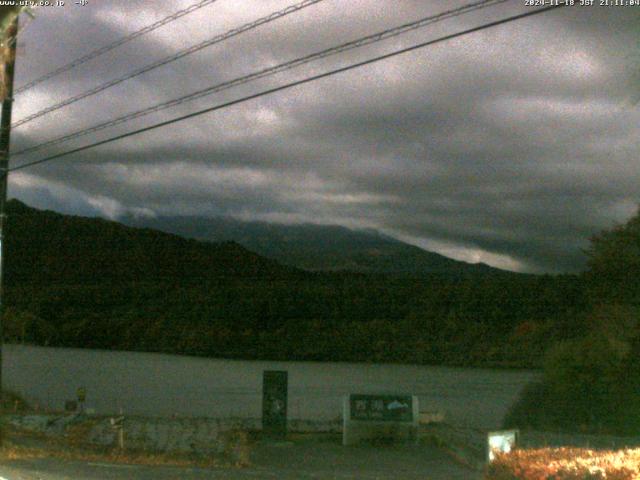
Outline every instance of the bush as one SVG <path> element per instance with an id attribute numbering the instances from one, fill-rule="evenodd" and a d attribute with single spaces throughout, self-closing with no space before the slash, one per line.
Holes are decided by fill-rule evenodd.
<path id="1" fill-rule="evenodd" d="M 484 480 L 544 480 L 548 479 L 559 480 L 640 480 L 640 449 L 617 451 L 598 451 L 583 449 L 566 448 L 548 449 L 516 450 L 509 453 L 498 454 L 493 462 L 486 467 Z"/>
<path id="2" fill-rule="evenodd" d="M 504 428 L 544 428 L 555 424 L 557 420 L 555 413 L 556 411 L 549 401 L 548 387 L 542 382 L 535 382 L 528 385 L 524 388 L 515 404 L 510 408 L 505 417 L 503 424 Z"/>
<path id="3" fill-rule="evenodd" d="M 223 459 L 237 466 L 242 467 L 248 466 L 250 464 L 251 446 L 250 436 L 248 432 L 243 430 L 235 429 L 221 433 L 219 438 L 221 442 Z"/>
<path id="4" fill-rule="evenodd" d="M 16 413 L 21 412 L 27 412 L 32 411 L 32 407 L 29 404 L 24 398 L 17 394 L 11 391 L 3 390 L 2 395 L 2 411 L 7 412 L 11 412 Z"/>
<path id="5" fill-rule="evenodd" d="M 553 405 L 556 419 L 562 427 L 578 426 L 594 429 L 615 428 L 617 421 L 617 408 L 621 393 L 621 379 L 626 357 L 605 338 L 601 336 L 591 335 L 582 339 L 561 343 L 551 350 L 545 359 L 544 372 L 544 381 L 546 386 L 547 404 Z"/>
<path id="6" fill-rule="evenodd" d="M 638 434 L 640 430 L 640 400 L 637 394 L 640 387 L 640 338 L 637 334 L 637 328 L 626 320 L 632 317 L 628 312 L 609 308 L 593 312 L 589 320 L 592 324 L 589 333 L 583 337 L 559 343 L 547 352 L 544 363 L 544 375 L 541 382 L 526 387 L 505 418 L 505 427 L 558 428 L 569 431 L 588 431 L 600 433 Z"/>

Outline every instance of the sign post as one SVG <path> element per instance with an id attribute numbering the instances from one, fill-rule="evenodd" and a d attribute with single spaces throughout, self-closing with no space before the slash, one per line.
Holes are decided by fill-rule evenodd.
<path id="1" fill-rule="evenodd" d="M 275 438 L 285 438 L 287 433 L 287 408 L 288 386 L 288 372 L 284 371 L 263 371 L 263 378 L 262 424 L 263 434 L 268 437 Z"/>
<path id="2" fill-rule="evenodd" d="M 117 440 L 118 446 L 120 450 L 124 450 L 124 417 L 122 409 L 120 409 L 120 414 L 118 417 L 114 417 L 110 419 L 111 426 L 115 431 L 117 436 Z"/>

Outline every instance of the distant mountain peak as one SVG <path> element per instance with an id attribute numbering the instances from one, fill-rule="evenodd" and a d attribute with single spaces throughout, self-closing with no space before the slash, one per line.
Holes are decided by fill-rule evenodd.
<path id="1" fill-rule="evenodd" d="M 250 250 L 284 264 L 312 271 L 343 271 L 410 276 L 418 276 L 435 273 L 458 276 L 507 272 L 482 264 L 473 264 L 453 259 L 403 242 L 371 228 L 355 229 L 339 225 L 322 225 L 310 223 L 294 224 L 282 224 L 259 221 L 245 221 L 229 217 L 169 216 L 151 218 L 135 218 L 130 216 L 122 219 L 123 223 L 133 226 L 144 226 L 194 239 L 219 242 L 233 240 Z"/>

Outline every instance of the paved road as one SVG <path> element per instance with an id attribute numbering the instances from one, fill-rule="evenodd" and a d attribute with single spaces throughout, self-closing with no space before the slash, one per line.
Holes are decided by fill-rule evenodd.
<path id="1" fill-rule="evenodd" d="M 0 466 L 0 476 L 7 480 L 154 480 L 253 479 L 273 479 L 292 480 L 296 479 L 349 480 L 354 479 L 371 480 L 375 479 L 422 480 L 473 480 L 482 478 L 480 474 L 457 464 L 444 452 L 434 447 L 424 446 L 373 447 L 369 446 L 355 447 L 343 447 L 335 442 L 303 442 L 257 445 L 252 455 L 252 466 L 247 468 L 207 469 L 158 466 L 136 466 L 91 462 L 66 461 L 55 459 L 43 459 L 12 461 Z"/>

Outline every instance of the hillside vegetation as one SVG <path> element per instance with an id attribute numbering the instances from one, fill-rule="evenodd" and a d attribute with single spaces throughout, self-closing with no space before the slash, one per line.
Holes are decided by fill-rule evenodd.
<path id="1" fill-rule="evenodd" d="M 552 343 L 580 337 L 585 327 L 581 319 L 587 304 L 581 278 L 574 276 L 539 276 L 508 274 L 455 277 L 434 274 L 412 279 L 357 273 L 310 273 L 270 261 L 234 243 L 207 243 L 147 229 L 130 228 L 107 220 L 67 216 L 48 211 L 38 211 L 13 200 L 10 205 L 7 232 L 7 274 L 5 334 L 10 341 L 59 346 L 168 352 L 219 357 L 417 363 L 482 366 L 540 367 L 544 352 Z"/>

